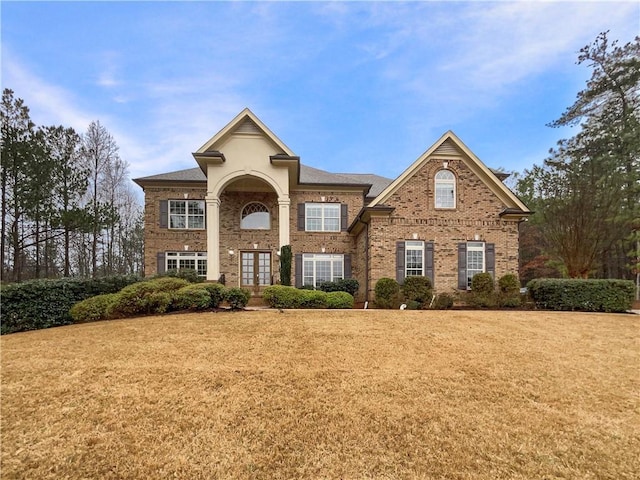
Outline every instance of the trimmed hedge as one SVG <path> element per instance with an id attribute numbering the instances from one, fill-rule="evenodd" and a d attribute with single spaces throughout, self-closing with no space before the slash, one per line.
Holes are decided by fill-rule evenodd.
<path id="1" fill-rule="evenodd" d="M 122 288 L 140 281 L 138 276 L 116 276 L 94 279 L 82 279 L 74 278 L 34 280 L 15 284 L 3 285 L 0 289 L 0 294 L 2 298 L 2 319 L 0 330 L 2 334 L 47 328 L 71 324 L 73 320 L 70 313 L 71 307 L 78 302 L 98 295 L 118 292 Z"/>
<path id="2" fill-rule="evenodd" d="M 245 308 L 251 296 L 251 292 L 249 290 L 237 287 L 226 289 L 225 295 L 225 299 L 229 305 L 232 310 L 241 310 Z"/>
<path id="3" fill-rule="evenodd" d="M 431 282 L 429 278 L 425 276 L 407 276 L 401 288 L 404 300 L 407 305 L 407 308 L 412 310 L 428 308 L 429 304 L 431 301 L 433 292 Z"/>
<path id="4" fill-rule="evenodd" d="M 353 308 L 354 300 L 353 296 L 347 292 L 342 291 L 326 292 L 316 290 L 300 289 L 294 287 L 279 285 L 274 285 L 266 288 L 263 292 L 263 299 L 270 307 L 282 309 L 305 308 L 327 308 L 344 309 Z"/>
<path id="5" fill-rule="evenodd" d="M 160 277 L 128 286 L 121 290 L 117 295 L 117 297 L 107 310 L 107 318 L 122 318 L 141 314 L 162 313 L 167 312 L 173 301 L 173 297 L 168 293 L 176 291 L 190 284 L 186 280 L 173 277 Z"/>
<path id="6" fill-rule="evenodd" d="M 633 282 L 629 280 L 581 279 L 533 279 L 527 285 L 528 291 L 537 308 L 553 310 L 574 311 L 612 312 L 625 312 L 631 309 L 635 290 Z"/>
<path id="7" fill-rule="evenodd" d="M 317 289 L 327 292 L 347 292 L 354 298 L 359 288 L 359 282 L 355 279 L 349 278 L 347 279 L 341 279 L 334 281 L 321 282 Z"/>

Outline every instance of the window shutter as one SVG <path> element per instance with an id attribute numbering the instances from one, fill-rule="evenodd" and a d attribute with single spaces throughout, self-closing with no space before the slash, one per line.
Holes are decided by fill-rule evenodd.
<path id="1" fill-rule="evenodd" d="M 425 242 L 425 276 L 429 278 L 431 282 L 432 286 L 434 286 L 434 242 Z"/>
<path id="2" fill-rule="evenodd" d="M 297 211 L 298 229 L 300 231 L 305 231 L 305 205 L 304 203 L 300 203 L 297 207 Z"/>
<path id="3" fill-rule="evenodd" d="M 302 275 L 303 271 L 302 266 L 303 268 L 302 254 L 295 254 L 294 259 L 295 257 L 295 286 L 298 288 L 302 287 L 303 277 Z"/>
<path id="4" fill-rule="evenodd" d="M 486 257 L 485 261 L 486 271 L 492 275 L 495 279 L 495 244 L 491 243 L 487 243 L 485 246 L 485 253 Z"/>
<path id="5" fill-rule="evenodd" d="M 164 274 L 166 270 L 165 267 L 165 253 L 163 252 L 158 252 L 157 255 L 157 274 Z"/>
<path id="6" fill-rule="evenodd" d="M 458 288 L 462 290 L 467 290 L 467 274 L 466 270 L 467 254 L 467 248 L 466 243 L 458 243 Z"/>
<path id="7" fill-rule="evenodd" d="M 161 200 L 160 202 L 159 215 L 159 224 L 160 228 L 168 228 L 168 200 Z"/>
<path id="8" fill-rule="evenodd" d="M 347 231 L 348 227 L 348 205 L 346 204 L 341 204 L 341 231 Z"/>
<path id="9" fill-rule="evenodd" d="M 344 257 L 344 277 L 345 279 L 352 278 L 352 261 L 351 254 L 345 254 Z"/>
<path id="10" fill-rule="evenodd" d="M 396 279 L 399 284 L 403 284 L 405 276 L 405 241 L 398 241 L 396 245 Z"/>

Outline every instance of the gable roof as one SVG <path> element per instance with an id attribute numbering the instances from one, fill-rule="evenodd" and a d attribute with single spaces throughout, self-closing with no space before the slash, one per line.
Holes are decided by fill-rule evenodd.
<path id="1" fill-rule="evenodd" d="M 265 136 L 284 154 L 291 156 L 296 155 L 248 108 L 245 108 L 233 119 L 194 153 L 194 157 L 205 152 L 217 151 L 216 146 L 229 136 L 235 133 L 250 134 L 261 134 Z"/>
<path id="2" fill-rule="evenodd" d="M 526 206 L 500 179 L 495 172 L 487 167 L 452 131 L 448 131 L 415 161 L 398 177 L 392 182 L 370 203 L 369 207 L 381 206 L 400 188 L 428 161 L 431 156 L 435 154 L 444 159 L 448 156 L 460 157 L 467 165 L 509 209 L 517 209 L 525 214 L 530 212 Z"/>

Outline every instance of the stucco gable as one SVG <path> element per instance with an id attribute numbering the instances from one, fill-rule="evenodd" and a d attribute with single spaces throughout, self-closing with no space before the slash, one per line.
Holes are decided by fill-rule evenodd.
<path id="1" fill-rule="evenodd" d="M 510 212 L 520 211 L 524 214 L 530 214 L 529 210 L 506 185 L 504 185 L 498 176 L 481 161 L 452 131 L 448 131 L 415 161 L 398 177 L 383 190 L 368 206 L 373 207 L 383 205 L 429 161 L 445 161 L 449 158 L 460 158 L 487 186 L 503 203 Z"/>

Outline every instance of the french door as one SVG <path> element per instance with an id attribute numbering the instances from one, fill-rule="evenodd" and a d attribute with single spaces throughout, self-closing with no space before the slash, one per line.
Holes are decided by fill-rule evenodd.
<path id="1" fill-rule="evenodd" d="M 271 252 L 265 252 L 245 251 L 247 252 L 241 252 L 242 263 L 241 282 L 243 287 L 252 289 L 257 293 L 260 287 L 271 285 Z"/>

